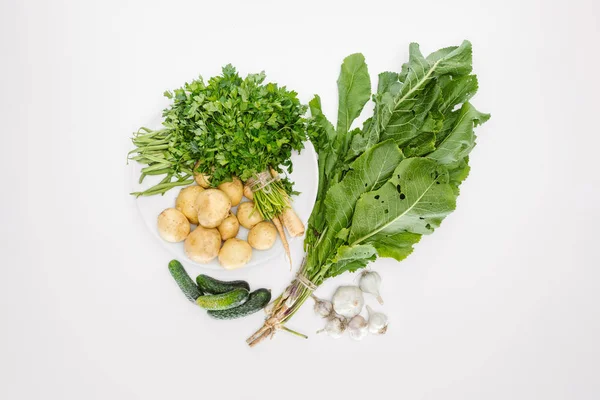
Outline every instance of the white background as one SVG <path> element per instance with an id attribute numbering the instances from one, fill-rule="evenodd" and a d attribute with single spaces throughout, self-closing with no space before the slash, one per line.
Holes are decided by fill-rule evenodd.
<path id="1" fill-rule="evenodd" d="M 3 0 L 0 9 L 0 95 L 2 183 L 0 237 L 0 399 L 165 399 L 190 398 L 273 399 L 345 398 L 460 399 L 600 399 L 600 299 L 598 131 L 599 2 L 591 1 L 455 1 L 271 2 L 29 1 Z M 322 325 L 307 305 L 289 325 L 312 335 L 307 341 L 281 333 L 272 341 L 250 350 L 243 340 L 261 324 L 261 314 L 233 322 L 216 322 L 188 303 L 171 281 L 166 266 L 170 255 L 146 229 L 129 194 L 131 172 L 125 162 L 131 132 L 154 116 L 165 104 L 161 93 L 199 75 L 216 75 L 222 65 L 232 61 L 243 73 L 267 70 L 268 78 L 296 89 L 305 102 L 316 92 L 322 95 L 327 116 L 336 115 L 336 80 L 342 58 L 353 52 L 364 52 L 373 78 L 379 71 L 398 69 L 407 56 L 408 42 L 419 41 L 425 53 L 460 42 L 466 37 L 474 43 L 474 67 L 481 85 L 473 104 L 493 118 L 478 130 L 479 140 L 471 158 L 472 172 L 462 189 L 457 209 L 434 235 L 424 239 L 405 263 L 382 260 L 374 264 L 384 279 L 385 311 L 391 319 L 388 335 L 357 342 L 311 334 Z M 279 292 L 292 275 L 281 262 L 234 274 Z M 354 276 L 346 274 L 317 291 L 327 297 L 337 284 L 352 282 Z"/>

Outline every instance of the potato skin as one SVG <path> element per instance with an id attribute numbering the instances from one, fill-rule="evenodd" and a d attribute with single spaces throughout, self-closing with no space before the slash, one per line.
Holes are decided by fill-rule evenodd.
<path id="1" fill-rule="evenodd" d="M 182 212 L 192 224 L 198 224 L 198 211 L 196 207 L 196 198 L 200 192 L 204 191 L 203 187 L 195 185 L 192 185 L 181 190 L 176 200 L 176 209 Z"/>
<path id="2" fill-rule="evenodd" d="M 254 202 L 244 202 L 239 205 L 237 211 L 237 217 L 240 224 L 245 228 L 250 229 L 263 220 L 263 219 L 258 210 L 255 210 Z"/>
<path id="3" fill-rule="evenodd" d="M 157 221 L 158 233 L 163 240 L 174 243 L 184 241 L 190 232 L 190 224 L 184 214 L 178 210 L 173 208 L 168 208 L 159 214 Z"/>
<path id="4" fill-rule="evenodd" d="M 188 258 L 194 262 L 206 264 L 214 259 L 218 256 L 221 245 L 221 238 L 217 229 L 213 228 L 203 228 L 202 226 L 198 226 L 195 230 L 191 232 L 185 241 L 184 246 L 184 250 Z"/>
<path id="5" fill-rule="evenodd" d="M 200 186 L 204 188 L 209 188 L 210 186 L 210 180 L 211 176 L 207 174 L 195 173 L 194 176 L 196 183 Z"/>
<path id="6" fill-rule="evenodd" d="M 206 228 L 215 228 L 220 225 L 230 212 L 231 206 L 231 200 L 224 192 L 218 189 L 207 189 L 197 195 L 195 207 L 198 209 L 198 224 Z"/>
<path id="7" fill-rule="evenodd" d="M 274 244 L 276 240 L 277 236 L 277 230 L 273 224 L 266 221 L 262 221 L 257 224 L 249 231 L 248 238 L 248 242 L 250 246 L 257 250 L 267 250 L 271 248 Z"/>
<path id="8" fill-rule="evenodd" d="M 220 251 L 218 256 L 221 266 L 226 269 L 234 269 L 241 268 L 249 262 L 252 256 L 252 248 L 246 241 L 236 238 L 232 238 L 225 241 Z"/>
<path id="9" fill-rule="evenodd" d="M 232 206 L 236 206 L 240 203 L 243 196 L 243 185 L 240 179 L 234 176 L 231 182 L 224 182 L 219 185 L 218 184 L 218 188 L 227 194 L 231 200 Z"/>
<path id="10" fill-rule="evenodd" d="M 230 213 L 217 228 L 223 240 L 226 240 L 237 236 L 239 229 L 240 225 L 238 220 L 235 215 Z"/>

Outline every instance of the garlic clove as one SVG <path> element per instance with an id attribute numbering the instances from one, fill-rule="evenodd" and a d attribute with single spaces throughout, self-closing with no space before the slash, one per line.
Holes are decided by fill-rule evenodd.
<path id="1" fill-rule="evenodd" d="M 356 315 L 349 321 L 347 329 L 350 337 L 353 339 L 358 341 L 363 339 L 367 335 L 368 331 L 368 323 L 365 318 L 360 315 Z"/>
<path id="2" fill-rule="evenodd" d="M 368 331 L 373 334 L 380 334 L 378 335 L 385 334 L 387 331 L 388 323 L 388 319 L 386 315 L 382 313 L 376 312 L 369 306 L 366 306 L 369 316 L 368 327 Z"/>
<path id="3" fill-rule="evenodd" d="M 319 333 L 325 332 L 329 336 L 335 339 L 340 338 L 343 334 L 347 327 L 347 323 L 345 319 L 336 316 L 329 319 L 326 324 L 324 328 L 316 332 Z"/>
<path id="4" fill-rule="evenodd" d="M 317 297 L 313 295 L 311 295 L 311 296 L 315 302 L 314 307 L 314 313 L 323 318 L 325 318 L 330 317 L 333 311 L 333 306 L 331 302 L 324 300 L 320 299 Z"/>
<path id="5" fill-rule="evenodd" d="M 379 291 L 381 284 L 381 277 L 377 272 L 373 271 L 364 271 L 361 275 L 359 285 L 360 289 L 364 292 L 374 295 L 379 303 L 383 305 L 383 300 L 379 293 Z"/>

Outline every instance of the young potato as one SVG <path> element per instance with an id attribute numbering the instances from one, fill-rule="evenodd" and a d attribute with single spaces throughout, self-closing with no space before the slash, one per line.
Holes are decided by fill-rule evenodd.
<path id="1" fill-rule="evenodd" d="M 167 208 L 158 217 L 157 223 L 159 235 L 166 241 L 174 243 L 184 241 L 190 232 L 190 224 L 184 214 L 178 210 L 173 208 Z"/>
<path id="2" fill-rule="evenodd" d="M 218 184 L 218 188 L 227 194 L 231 200 L 232 206 L 236 206 L 240 203 L 243 196 L 243 185 L 240 179 L 236 177 L 233 177 L 231 182 L 224 182 L 219 185 Z"/>
<path id="3" fill-rule="evenodd" d="M 196 207 L 196 198 L 200 192 L 204 191 L 203 187 L 196 185 L 192 185 L 181 190 L 176 200 L 176 209 L 182 212 L 192 224 L 198 224 L 198 211 Z"/>
<path id="4" fill-rule="evenodd" d="M 231 238 L 236 237 L 239 231 L 240 224 L 237 218 L 234 214 L 230 214 L 230 215 L 223 220 L 223 221 L 217 228 L 223 240 L 226 240 Z"/>
<path id="5" fill-rule="evenodd" d="M 246 241 L 235 238 L 229 238 L 223 245 L 223 246 L 219 252 L 218 257 L 221 266 L 227 269 L 234 269 L 241 268 L 249 262 L 252 256 L 252 248 Z"/>
<path id="6" fill-rule="evenodd" d="M 195 206 L 198 211 L 198 224 L 206 228 L 215 228 L 220 225 L 230 212 L 231 206 L 231 201 L 227 194 L 218 189 L 206 189 L 197 195 Z"/>
<path id="7" fill-rule="evenodd" d="M 207 174 L 204 174 L 196 172 L 195 171 L 199 164 L 199 162 L 197 162 L 194 167 L 194 178 L 197 184 L 202 187 L 205 188 L 209 188 L 210 186 L 210 180 L 211 176 Z"/>
<path id="8" fill-rule="evenodd" d="M 269 249 L 274 245 L 277 235 L 277 230 L 273 224 L 266 221 L 257 223 L 249 232 L 248 237 L 248 242 L 254 249 L 261 250 L 265 250 Z"/>
<path id="9" fill-rule="evenodd" d="M 191 232 L 185 241 L 184 248 L 186 254 L 191 261 L 205 264 L 211 261 L 218 256 L 221 245 L 221 237 L 217 229 L 213 228 L 206 229 L 201 226 L 199 226 Z"/>
<path id="10" fill-rule="evenodd" d="M 263 220 L 263 219 L 258 210 L 256 210 L 253 202 L 244 202 L 239 205 L 237 211 L 237 217 L 240 224 L 245 228 L 250 229 Z"/>

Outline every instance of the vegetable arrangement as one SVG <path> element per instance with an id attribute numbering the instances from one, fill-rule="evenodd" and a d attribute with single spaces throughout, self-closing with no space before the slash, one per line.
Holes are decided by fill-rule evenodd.
<path id="1" fill-rule="evenodd" d="M 363 268 L 378 257 L 389 257 L 401 261 L 409 255 L 422 236 L 432 233 L 455 208 L 460 185 L 469 174 L 468 155 L 475 145 L 474 128 L 488 120 L 490 115 L 477 111 L 469 101 L 478 89 L 477 78 L 472 73 L 472 50 L 470 42 L 466 41 L 459 46 L 441 49 L 424 57 L 416 43 L 410 45 L 409 61 L 403 65 L 400 72 L 384 72 L 379 75 L 378 87 L 373 95 L 367 66 L 361 53 L 350 55 L 344 60 L 338 81 L 339 103 L 336 127 L 323 115 L 318 95 L 309 103 L 312 116 L 309 122 L 309 136 L 318 152 L 319 184 L 317 198 L 308 224 L 305 242 L 305 259 L 297 277 L 273 303 L 264 325 L 246 341 L 253 346 L 281 329 L 324 280 Z M 359 128 L 351 129 L 352 124 L 372 95 L 374 105 L 373 115 Z"/>
<path id="2" fill-rule="evenodd" d="M 282 294 L 269 304 L 271 292 L 263 288 L 252 292 L 246 281 L 222 282 L 201 274 L 194 283 L 177 260 L 170 261 L 169 270 L 185 296 L 217 319 L 239 318 L 265 308 L 266 322 L 246 341 L 251 347 L 282 330 L 306 337 L 285 326 L 309 297 L 315 300 L 315 312 L 328 320 L 322 331 L 339 338 L 346 330 L 351 338 L 361 340 L 367 333 L 385 334 L 388 324 L 387 316 L 367 306 L 368 319 L 361 315 L 365 303 L 364 292 L 383 304 L 379 289 L 382 279 L 375 271 L 362 272 L 358 286 L 340 286 L 330 302 L 319 299 L 312 294 L 325 280 L 363 268 L 380 256 L 403 261 L 424 235 L 431 234 L 455 208 L 460 185 L 469 174 L 469 155 L 475 144 L 474 128 L 490 119 L 490 115 L 477 111 L 469 101 L 479 89 L 476 75 L 472 74 L 472 43 L 465 41 L 459 46 L 443 48 L 424 57 L 417 43 L 410 44 L 409 59 L 398 72 L 381 72 L 374 91 L 363 54 L 352 54 L 343 60 L 338 81 L 338 113 L 335 127 L 323 113 L 318 94 L 309 102 L 310 119 L 303 116 L 307 108 L 300 103 L 295 93 L 273 83 L 263 84 L 265 74 L 252 74 L 242 79 L 231 65 L 224 67 L 222 75 L 205 82 L 201 78 L 165 94 L 174 103 L 164 111 L 164 128 L 155 131 L 142 127 L 134 136 L 131 158 L 147 166 L 142 169 L 140 182 L 150 175 L 165 175 L 159 183 L 135 196 L 152 196 L 183 185 L 174 207 L 161 212 L 157 220 L 159 235 L 168 242 L 183 242 L 186 255 L 195 262 L 206 263 L 217 258 L 225 269 L 241 268 L 252 258 L 252 251 L 272 248 L 278 234 L 291 261 L 284 227 L 290 236 L 306 235 L 304 243 L 305 256 L 298 274 Z M 300 151 L 306 138 L 311 140 L 318 154 L 318 193 L 307 228 L 292 210 L 293 183 L 279 175 L 283 168 L 292 171 L 291 151 Z M 370 98 L 374 102 L 373 114 L 358 128 L 352 127 Z M 250 230 L 247 241 L 237 238 L 241 226 Z"/>

